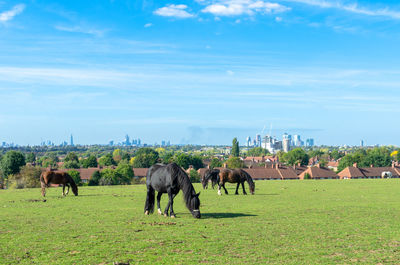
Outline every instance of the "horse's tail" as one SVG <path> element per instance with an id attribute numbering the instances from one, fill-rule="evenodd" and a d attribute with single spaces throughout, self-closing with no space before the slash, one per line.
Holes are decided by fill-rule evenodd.
<path id="1" fill-rule="evenodd" d="M 71 176 L 70 176 L 67 172 L 66 175 L 68 179 L 68 181 L 70 185 L 75 196 L 78 196 L 78 188 L 75 182 Z"/>
<path id="2" fill-rule="evenodd" d="M 155 196 L 155 192 L 154 188 L 150 185 L 151 176 L 156 167 L 155 166 L 151 166 L 147 173 L 146 179 L 147 193 L 145 205 L 144 210 L 145 214 L 153 213 L 154 212 Z"/>
<path id="3" fill-rule="evenodd" d="M 144 212 L 148 214 L 148 213 L 152 213 L 154 212 L 155 198 L 155 191 L 150 185 L 148 186 L 147 187 L 147 195 L 144 210 Z"/>

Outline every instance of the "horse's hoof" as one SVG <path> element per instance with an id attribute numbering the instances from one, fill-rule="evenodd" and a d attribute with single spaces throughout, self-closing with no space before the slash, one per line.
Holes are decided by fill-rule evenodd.
<path id="1" fill-rule="evenodd" d="M 173 218 L 177 217 L 174 215 L 169 216 L 172 218 Z"/>
<path id="2" fill-rule="evenodd" d="M 145 215 L 149 215 L 149 211 L 146 210 L 145 213 Z"/>
<path id="3" fill-rule="evenodd" d="M 43 202 L 46 202 L 48 200 L 44 199 Z"/>
<path id="4" fill-rule="evenodd" d="M 218 191 L 218 195 L 222 195 L 220 191 Z"/>
<path id="5" fill-rule="evenodd" d="M 159 208 L 158 210 L 158 214 L 160 214 L 161 216 L 162 212 Z"/>
<path id="6" fill-rule="evenodd" d="M 168 217 L 168 214 L 164 213 L 164 217 Z"/>

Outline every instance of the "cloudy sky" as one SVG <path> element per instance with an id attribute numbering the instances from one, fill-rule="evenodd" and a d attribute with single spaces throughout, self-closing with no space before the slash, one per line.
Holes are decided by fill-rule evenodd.
<path id="1" fill-rule="evenodd" d="M 246 136 L 269 131 L 280 139 L 284 132 L 315 138 L 316 144 L 357 145 L 362 138 L 367 144 L 400 144 L 400 124 L 397 120 L 400 113 L 400 30 L 400 3 L 394 0 L 376 1 L 367 0 L 349 1 L 325 0 L 262 0 L 128 1 L 46 1 L 42 0 L 14 1 L 0 1 L 0 141 L 22 144 L 38 144 L 43 140 L 52 140 L 58 144 L 73 134 L 77 143 L 85 144 L 106 143 L 110 140 L 119 141 L 127 134 L 150 144 L 166 139 L 173 143 L 214 144 L 229 144 L 235 135 L 243 144 Z"/>

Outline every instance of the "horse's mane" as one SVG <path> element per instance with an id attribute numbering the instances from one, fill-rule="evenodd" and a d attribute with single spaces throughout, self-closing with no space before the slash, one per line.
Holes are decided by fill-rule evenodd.
<path id="1" fill-rule="evenodd" d="M 209 169 L 205 172 L 205 176 L 208 172 L 209 173 L 209 177 L 203 180 L 205 181 L 209 181 L 209 179 L 213 177 L 216 173 L 217 176 L 220 172 L 220 170 L 218 169 Z"/>
<path id="2" fill-rule="evenodd" d="M 242 169 L 240 169 L 241 174 L 244 176 L 249 184 L 254 184 L 253 180 L 249 173 Z"/>
<path id="3" fill-rule="evenodd" d="M 194 195 L 196 195 L 194 188 L 189 178 L 189 177 L 183 169 L 175 163 L 172 163 L 167 166 L 169 171 L 172 175 L 176 175 L 178 180 L 178 184 L 182 190 L 183 194 L 183 196 L 186 206 L 190 211 L 191 207 L 191 200 L 192 199 Z"/>

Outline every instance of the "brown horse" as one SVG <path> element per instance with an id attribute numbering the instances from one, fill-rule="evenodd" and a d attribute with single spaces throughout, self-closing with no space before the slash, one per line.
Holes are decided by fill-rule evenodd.
<path id="1" fill-rule="evenodd" d="M 245 171 L 241 169 L 221 169 L 219 173 L 218 194 L 219 195 L 221 195 L 221 187 L 223 187 L 225 191 L 225 194 L 229 194 L 225 187 L 225 183 L 227 182 L 232 183 L 237 183 L 236 191 L 235 194 L 238 195 L 238 190 L 240 183 L 242 186 L 243 190 L 243 194 L 247 194 L 245 190 L 244 183 L 246 181 L 248 182 L 251 195 L 252 194 L 254 194 L 255 186 L 255 182 L 254 184 L 253 180 L 249 174 Z"/>
<path id="2" fill-rule="evenodd" d="M 78 188 L 76 184 L 72 178 L 69 174 L 65 172 L 50 171 L 46 171 L 41 174 L 40 178 L 41 184 L 41 188 L 42 196 L 45 197 L 45 189 L 46 187 L 50 187 L 51 184 L 61 184 L 63 188 L 62 195 L 65 196 L 69 193 L 69 188 L 71 187 L 74 194 L 76 197 L 78 194 Z M 67 193 L 65 193 L 65 186 L 69 187 L 68 188 Z"/>

